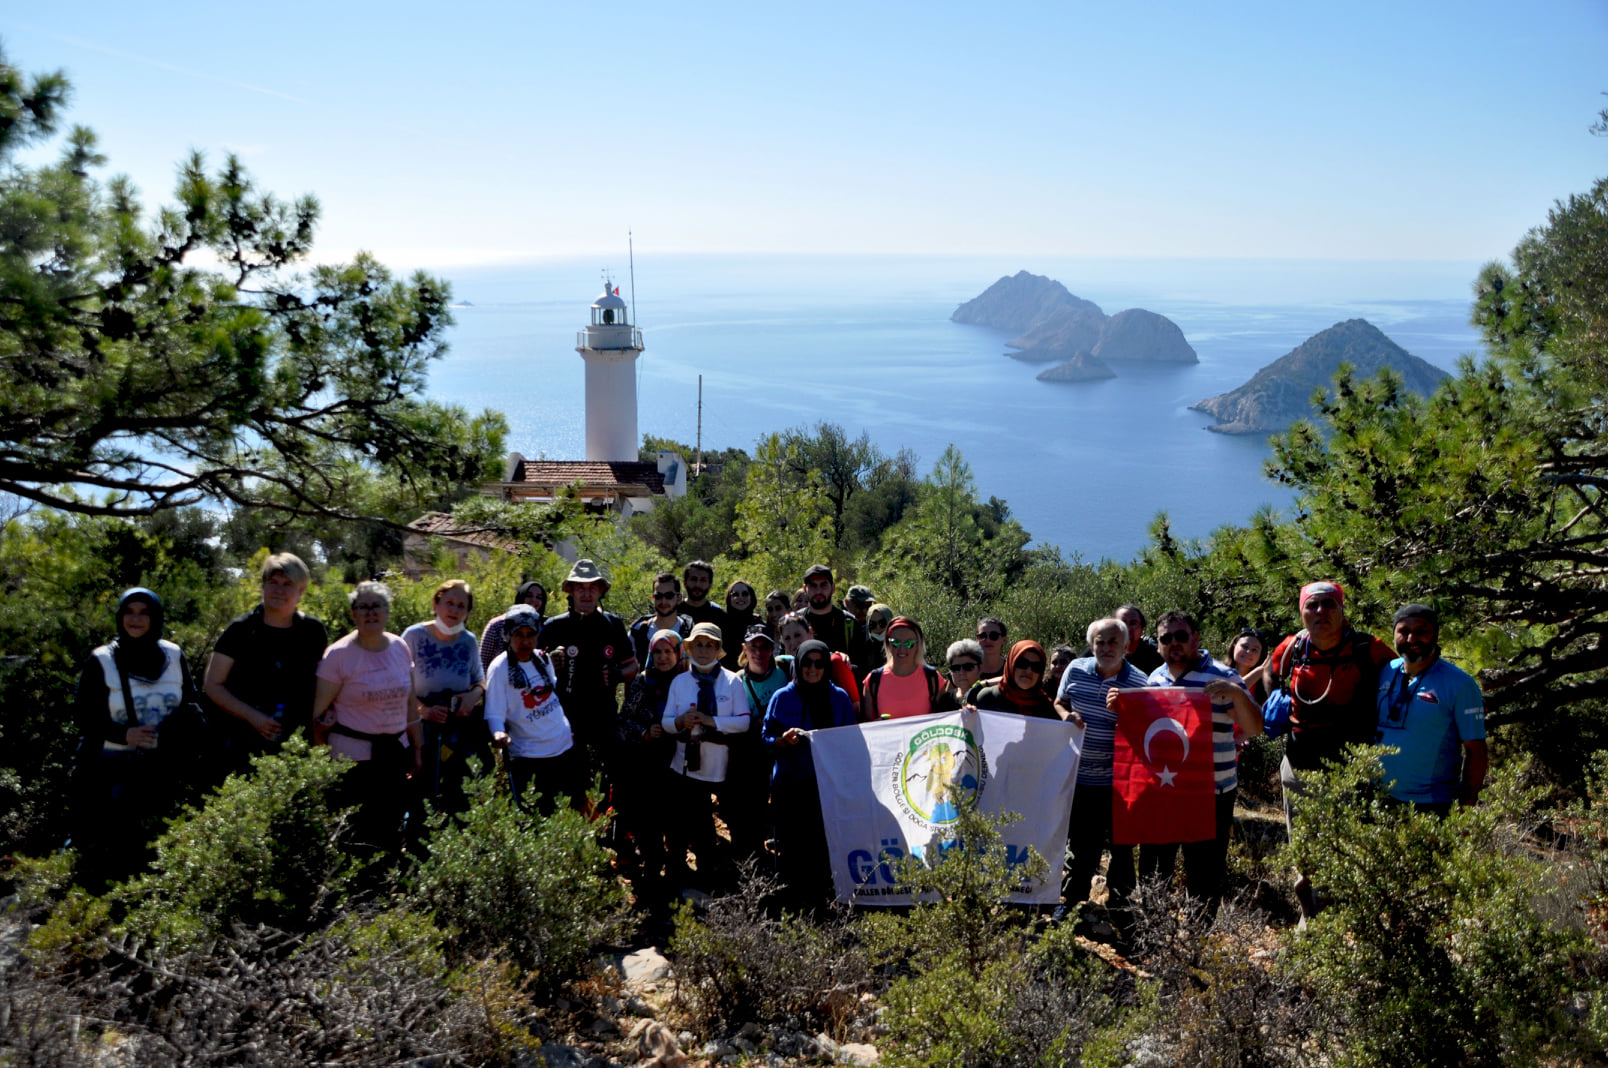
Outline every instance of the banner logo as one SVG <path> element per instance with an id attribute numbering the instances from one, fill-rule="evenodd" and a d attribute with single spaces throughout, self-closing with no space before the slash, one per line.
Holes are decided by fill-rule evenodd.
<path id="1" fill-rule="evenodd" d="M 987 762 L 970 731 L 957 725 L 939 724 L 921 730 L 912 737 L 901 760 L 894 768 L 894 794 L 906 817 L 930 829 L 952 825 L 958 818 L 956 794 L 973 799 L 983 791 L 988 778 Z"/>

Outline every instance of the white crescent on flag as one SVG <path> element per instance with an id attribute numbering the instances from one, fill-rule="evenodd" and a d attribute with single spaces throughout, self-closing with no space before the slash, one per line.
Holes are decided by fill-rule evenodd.
<path id="1" fill-rule="evenodd" d="M 1143 746 L 1145 759 L 1147 763 L 1151 762 L 1150 748 L 1153 739 L 1159 732 L 1170 731 L 1178 735 L 1183 745 L 1183 759 L 1187 760 L 1190 748 L 1190 739 L 1184 726 L 1179 720 L 1169 717 L 1161 717 L 1152 722 L 1145 733 Z"/>

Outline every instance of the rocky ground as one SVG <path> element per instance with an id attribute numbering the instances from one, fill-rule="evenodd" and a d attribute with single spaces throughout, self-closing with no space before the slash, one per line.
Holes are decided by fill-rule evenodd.
<path id="1" fill-rule="evenodd" d="M 563 1036 L 544 1043 L 539 1053 L 549 1068 L 609 1068 L 614 1065 L 659 1068 L 745 1064 L 778 1066 L 839 1064 L 865 1066 L 877 1064 L 879 1057 L 874 1041 L 883 1031 L 878 1021 L 879 1008 L 868 994 L 850 1025 L 847 1042 L 783 1026 L 745 1023 L 728 1034 L 701 1042 L 689 1031 L 678 1029 L 673 1006 L 674 973 L 670 963 L 656 946 L 599 959 L 595 994 L 586 1001 L 560 1000 L 556 1005 L 555 1031 Z"/>

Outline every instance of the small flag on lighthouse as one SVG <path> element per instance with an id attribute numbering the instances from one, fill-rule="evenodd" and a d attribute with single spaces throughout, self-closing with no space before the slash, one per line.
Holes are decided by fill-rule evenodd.
<path id="1" fill-rule="evenodd" d="M 618 286 L 615 286 L 613 290 L 613 295 L 618 296 L 620 295 L 620 291 Z"/>
<path id="2" fill-rule="evenodd" d="M 1118 699 L 1118 720 L 1113 758 L 1113 842 L 1120 844 L 1161 844 L 1202 841 L 1215 837 L 1212 711 L 1209 699 L 1202 691 L 1168 687 L 1121 690 Z"/>

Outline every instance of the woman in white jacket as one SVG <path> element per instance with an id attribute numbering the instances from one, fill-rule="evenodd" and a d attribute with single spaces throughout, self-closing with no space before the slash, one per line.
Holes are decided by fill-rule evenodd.
<path id="1" fill-rule="evenodd" d="M 708 622 L 694 626 L 686 642 L 691 669 L 675 678 L 670 686 L 662 724 L 666 733 L 678 741 L 670 765 L 673 794 L 666 822 L 666 842 L 670 855 L 667 875 L 689 882 L 685 857 L 690 848 L 697 861 L 701 889 L 714 890 L 712 874 L 720 864 L 716 857 L 716 841 L 711 793 L 725 780 L 730 756 L 726 736 L 742 735 L 750 726 L 750 706 L 739 675 L 721 666 L 722 636 L 719 627 Z"/>

